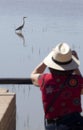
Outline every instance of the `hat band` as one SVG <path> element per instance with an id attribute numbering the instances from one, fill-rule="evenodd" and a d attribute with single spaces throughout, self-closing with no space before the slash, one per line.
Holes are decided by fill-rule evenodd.
<path id="1" fill-rule="evenodd" d="M 64 65 L 68 64 L 72 62 L 72 59 L 66 62 L 62 62 L 56 61 L 52 56 L 52 60 L 56 63 L 60 65 Z"/>

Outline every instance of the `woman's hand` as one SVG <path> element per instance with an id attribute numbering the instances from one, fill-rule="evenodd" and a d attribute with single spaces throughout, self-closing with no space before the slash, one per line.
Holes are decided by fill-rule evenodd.
<path id="1" fill-rule="evenodd" d="M 32 71 L 31 76 L 32 83 L 37 86 L 38 86 L 38 77 L 45 71 L 46 67 L 46 65 L 42 62 Z"/>

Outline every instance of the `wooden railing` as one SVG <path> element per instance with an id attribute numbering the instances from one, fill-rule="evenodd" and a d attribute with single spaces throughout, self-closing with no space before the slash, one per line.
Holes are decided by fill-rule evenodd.
<path id="1" fill-rule="evenodd" d="M 0 84 L 32 84 L 32 82 L 30 78 L 0 78 Z"/>

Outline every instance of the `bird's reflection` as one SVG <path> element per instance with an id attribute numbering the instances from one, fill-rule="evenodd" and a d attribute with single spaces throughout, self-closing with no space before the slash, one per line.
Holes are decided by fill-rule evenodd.
<path id="1" fill-rule="evenodd" d="M 25 38 L 22 32 L 15 32 L 19 37 L 20 38 L 23 40 L 23 46 L 25 46 Z"/>

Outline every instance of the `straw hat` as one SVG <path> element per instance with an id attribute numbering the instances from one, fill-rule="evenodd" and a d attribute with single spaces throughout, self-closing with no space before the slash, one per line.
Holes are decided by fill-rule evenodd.
<path id="1" fill-rule="evenodd" d="M 43 63 L 44 61 L 44 65 L 45 64 L 49 67 L 54 69 L 64 71 L 68 70 L 72 70 L 78 68 L 78 67 L 80 63 L 78 59 L 74 56 L 73 57 L 71 49 L 68 44 L 63 42 L 64 43 L 59 43 L 50 53 L 44 60 Z"/>

